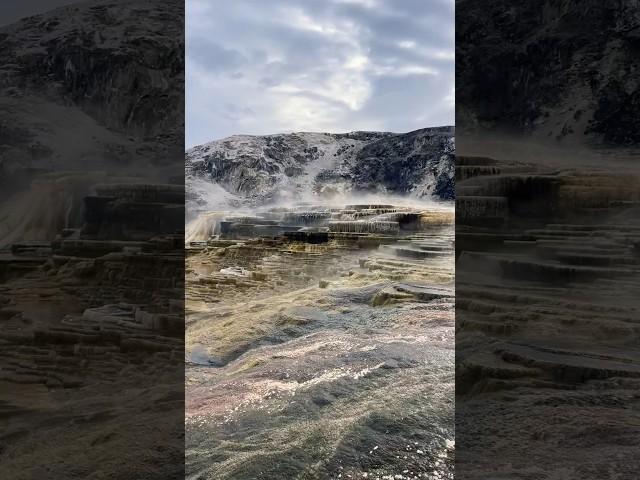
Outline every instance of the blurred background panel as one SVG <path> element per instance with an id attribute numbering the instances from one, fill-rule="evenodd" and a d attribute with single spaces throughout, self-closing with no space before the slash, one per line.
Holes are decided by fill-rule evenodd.
<path id="1" fill-rule="evenodd" d="M 184 189 L 182 156 L 184 147 L 184 3 L 176 1 L 102 0 L 85 2 L 14 2 L 0 6 L 3 24 L 0 28 L 0 322 L 0 477 L 9 478 L 184 478 L 184 342 L 183 293 L 184 271 Z"/>
<path id="2" fill-rule="evenodd" d="M 638 349 L 638 286 L 640 282 L 640 142 L 637 110 L 640 94 L 634 73 L 638 68 L 640 10 L 635 2 L 556 2 L 456 1 L 456 122 L 458 133 L 456 168 L 456 477 L 462 479 L 519 478 L 635 479 L 639 467 L 635 453 L 639 446 L 637 397 L 640 390 L 640 357 Z"/>

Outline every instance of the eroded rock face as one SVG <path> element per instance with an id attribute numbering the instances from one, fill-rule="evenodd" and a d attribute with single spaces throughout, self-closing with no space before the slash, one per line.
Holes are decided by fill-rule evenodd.
<path id="1" fill-rule="evenodd" d="M 408 194 L 418 198 L 454 199 L 454 164 L 455 142 L 453 126 L 418 130 L 403 135 L 381 132 L 356 132 L 345 134 L 303 133 L 263 136 L 234 136 L 192 148 L 186 152 L 185 171 L 192 201 L 196 204 L 205 203 L 195 185 L 199 179 L 222 187 L 225 193 L 238 199 L 259 202 L 306 198 L 313 195 L 325 197 L 347 193 L 360 193 L 381 192 L 400 195 Z"/>
<path id="2" fill-rule="evenodd" d="M 0 105 L 4 113 L 0 132 L 2 174 L 7 176 L 31 168 L 53 169 L 86 167 L 88 161 L 94 169 L 103 161 L 113 166 L 119 164 L 122 171 L 129 170 L 137 163 L 167 165 L 167 157 L 175 159 L 181 154 L 184 123 L 182 94 L 184 79 L 183 19 L 175 13 L 184 11 L 179 1 L 151 2 L 144 0 L 118 0 L 110 2 L 99 0 L 60 8 L 44 14 L 36 15 L 0 29 L 0 61 L 3 66 L 0 76 Z M 76 133 L 75 139 L 68 138 L 68 131 Z M 82 130 L 87 132 L 80 138 L 76 135 Z"/>
<path id="3" fill-rule="evenodd" d="M 352 170 L 356 189 L 374 189 L 381 185 L 390 193 L 399 194 L 412 194 L 420 198 L 427 197 L 450 200 L 455 198 L 455 183 L 454 179 L 455 151 L 454 128 L 444 127 L 416 131 L 401 135 L 390 136 L 368 144 L 357 154 Z"/>
<path id="4" fill-rule="evenodd" d="M 634 73 L 638 68 L 638 56 L 640 13 L 638 2 L 565 1 L 548 0 L 537 2 L 500 0 L 489 9 L 480 3 L 466 0 L 460 0 L 456 2 L 457 28 L 456 102 L 458 111 L 457 126 L 466 132 L 479 128 L 487 131 L 534 134 L 546 138 L 571 138 L 623 145 L 640 143 L 640 124 L 636 114 L 640 100 L 640 90 Z"/>
<path id="5" fill-rule="evenodd" d="M 138 0 L 119 0 L 112 2 L 97 1 L 61 8 L 45 14 L 33 16 L 3 29 L 0 46 L 3 63 L 9 66 L 3 72 L 3 85 L 39 94 L 44 92 L 70 100 L 111 128 L 130 132 L 134 130 L 142 136 L 151 136 L 170 131 L 181 135 L 182 126 L 179 121 L 175 95 L 180 89 L 184 53 L 181 49 L 181 23 L 178 17 L 173 24 L 166 21 L 168 14 L 175 15 L 177 2 L 171 0 L 158 5 Z"/>

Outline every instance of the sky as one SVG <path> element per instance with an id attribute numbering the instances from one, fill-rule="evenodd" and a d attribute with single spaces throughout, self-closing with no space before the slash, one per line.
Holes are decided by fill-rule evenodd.
<path id="1" fill-rule="evenodd" d="M 299 131 L 344 132 L 358 130 L 406 132 L 420 128 L 454 124 L 454 0 L 186 0 L 186 143 L 188 147 L 236 134 L 267 134 Z"/>

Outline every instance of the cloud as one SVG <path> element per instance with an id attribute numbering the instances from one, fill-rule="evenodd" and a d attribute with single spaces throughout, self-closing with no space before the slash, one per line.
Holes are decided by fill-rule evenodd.
<path id="1" fill-rule="evenodd" d="M 207 0 L 187 0 L 186 5 L 186 105 L 187 109 L 186 144 L 191 146 L 235 134 L 263 134 L 306 130 L 334 132 L 360 130 L 407 131 L 428 126 L 454 124 L 453 86 L 454 82 L 454 2 L 449 0 L 289 0 L 214 2 Z"/>

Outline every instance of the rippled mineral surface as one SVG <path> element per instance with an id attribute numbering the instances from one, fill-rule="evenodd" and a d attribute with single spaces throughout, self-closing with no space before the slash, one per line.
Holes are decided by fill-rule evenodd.
<path id="1" fill-rule="evenodd" d="M 265 210 L 248 216 L 230 212 L 214 212 L 203 215 L 187 226 L 186 305 L 187 320 L 186 341 L 186 451 L 188 479 L 406 479 L 453 478 L 454 445 L 454 353 L 453 212 L 443 207 L 419 208 L 384 205 L 346 205 L 340 209 L 311 206 Z"/>

